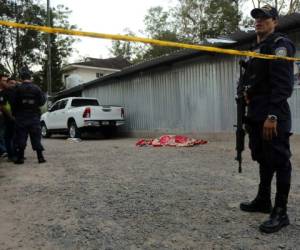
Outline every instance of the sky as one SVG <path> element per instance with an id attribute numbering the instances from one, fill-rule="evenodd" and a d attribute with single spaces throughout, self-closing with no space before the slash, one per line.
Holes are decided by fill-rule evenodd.
<path id="1" fill-rule="evenodd" d="M 175 0 L 95 0 L 86 0 L 82 1 L 74 0 L 50 0 L 51 7 L 57 6 L 59 4 L 63 4 L 73 11 L 69 19 L 71 24 L 76 24 L 78 28 L 84 31 L 113 34 L 124 34 L 124 30 L 127 28 L 136 33 L 144 28 L 143 21 L 145 15 L 150 7 L 158 6 L 158 5 L 163 7 L 167 10 L 170 6 L 174 5 Z M 94 38 L 79 37 L 80 41 L 76 42 L 73 46 L 77 51 L 72 56 L 69 61 L 71 63 L 79 60 L 84 57 L 105 58 L 111 57 L 109 50 L 111 46 L 111 40 L 107 40 Z"/>

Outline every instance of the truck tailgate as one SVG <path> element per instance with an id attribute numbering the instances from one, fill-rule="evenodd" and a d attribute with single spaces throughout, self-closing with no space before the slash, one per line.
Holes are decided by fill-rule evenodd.
<path id="1" fill-rule="evenodd" d="M 94 107 L 96 106 L 92 107 L 91 108 L 91 115 L 90 119 L 93 120 L 108 120 L 106 121 L 113 120 L 123 120 L 124 118 L 124 110 L 122 107 L 110 106 L 102 106 Z"/>

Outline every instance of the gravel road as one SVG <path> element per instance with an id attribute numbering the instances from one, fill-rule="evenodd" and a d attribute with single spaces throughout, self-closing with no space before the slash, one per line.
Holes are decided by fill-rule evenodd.
<path id="1" fill-rule="evenodd" d="M 30 147 L 26 151 L 26 162 L 22 167 L 0 160 L 0 249 L 6 250 L 11 249 L 107 249 L 265 249 L 300 249 L 300 139 L 293 139 L 293 182 L 289 204 L 290 226 L 272 235 L 261 234 L 258 230 L 258 225 L 267 218 L 265 214 L 247 214 L 239 210 L 239 203 L 255 197 L 258 181 L 258 167 L 249 157 L 249 150 L 244 153 L 243 174 L 237 174 L 237 163 L 233 160 L 235 152 L 233 141 L 211 141 L 207 144 L 189 148 L 157 148 L 147 147 L 139 148 L 135 147 L 136 138 L 122 138 L 90 140 L 75 142 L 62 138 L 51 138 L 43 141 L 45 146 L 47 163 L 39 165 Z"/>

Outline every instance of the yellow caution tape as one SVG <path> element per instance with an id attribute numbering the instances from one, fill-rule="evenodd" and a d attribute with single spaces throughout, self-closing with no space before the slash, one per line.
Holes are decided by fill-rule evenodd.
<path id="1" fill-rule="evenodd" d="M 265 59 L 277 59 L 293 61 L 300 61 L 300 58 L 296 58 L 280 56 L 261 54 L 255 52 L 247 51 L 241 51 L 230 49 L 225 49 L 216 47 L 197 45 L 165 41 L 146 38 L 134 37 L 135 36 L 120 35 L 106 34 L 93 32 L 89 32 L 74 30 L 70 30 L 59 28 L 53 28 L 44 26 L 40 26 L 24 24 L 12 22 L 4 21 L 0 20 L 0 25 L 5 26 L 24 29 L 28 29 L 40 31 L 48 33 L 64 34 L 66 35 L 81 36 L 98 38 L 114 40 L 119 40 L 131 42 L 138 42 L 156 45 L 159 46 L 175 47 L 202 51 L 240 56 L 245 56 L 258 58 Z"/>

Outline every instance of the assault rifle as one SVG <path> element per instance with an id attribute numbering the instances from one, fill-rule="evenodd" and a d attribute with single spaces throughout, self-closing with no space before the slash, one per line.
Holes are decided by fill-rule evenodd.
<path id="1" fill-rule="evenodd" d="M 246 67 L 246 63 L 244 60 L 240 60 L 239 64 L 240 70 L 240 75 L 239 80 L 237 84 L 237 93 L 236 97 L 237 111 L 237 124 L 233 127 L 236 127 L 236 152 L 237 154 L 235 160 L 237 160 L 239 164 L 238 172 L 241 173 L 242 171 L 242 152 L 244 151 L 245 145 L 245 136 L 246 132 L 245 129 L 245 125 L 246 107 L 245 94 L 244 94 L 246 89 L 243 78 L 244 72 Z"/>

